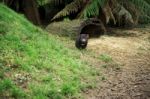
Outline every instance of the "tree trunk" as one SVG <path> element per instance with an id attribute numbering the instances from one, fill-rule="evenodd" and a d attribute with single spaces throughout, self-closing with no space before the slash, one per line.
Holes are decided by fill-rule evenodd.
<path id="1" fill-rule="evenodd" d="M 36 2 L 35 0 L 25 0 L 23 1 L 24 7 L 23 7 L 25 14 L 29 20 L 33 22 L 33 24 L 40 25 L 41 24 L 39 15 Z"/>

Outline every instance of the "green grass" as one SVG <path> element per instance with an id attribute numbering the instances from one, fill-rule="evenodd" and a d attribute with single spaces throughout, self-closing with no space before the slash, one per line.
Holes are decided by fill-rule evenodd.
<path id="1" fill-rule="evenodd" d="M 0 4 L 0 97 L 12 97 L 16 99 L 61 99 L 76 98 L 78 99 L 82 97 L 80 94 L 81 90 L 90 86 L 94 86 L 93 83 L 88 84 L 93 81 L 95 75 L 92 74 L 96 71 L 91 68 L 88 64 L 80 59 L 81 52 L 75 49 L 69 49 L 56 37 L 45 32 L 39 28 L 33 25 L 22 16 L 9 9 L 5 5 Z M 28 74 L 30 79 L 25 80 L 20 83 L 18 80 L 24 77 L 28 78 Z M 22 77 L 16 79 L 16 74 L 21 74 Z M 27 87 L 22 87 L 25 85 Z M 88 83 L 86 83 L 87 79 Z"/>
<path id="2" fill-rule="evenodd" d="M 99 59 L 107 63 L 112 62 L 113 61 L 112 57 L 106 54 L 101 54 L 99 57 Z"/>
<path id="3" fill-rule="evenodd" d="M 6 98 L 4 97 L 9 98 L 13 97 L 16 98 L 20 98 L 25 97 L 25 95 L 23 91 L 15 86 L 15 84 L 9 79 L 3 79 L 0 83 L 0 94 L 1 92 L 0 97 L 2 98 Z"/>

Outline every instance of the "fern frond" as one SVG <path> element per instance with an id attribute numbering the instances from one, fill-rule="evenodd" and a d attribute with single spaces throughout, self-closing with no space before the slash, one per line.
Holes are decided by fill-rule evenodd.
<path id="1" fill-rule="evenodd" d="M 109 23 L 110 20 L 112 20 L 115 25 L 116 23 L 116 21 L 111 8 L 110 7 L 109 2 L 107 2 L 107 3 L 102 9 L 102 11 L 104 15 L 106 20 L 105 21 L 106 24 Z"/>
<path id="2" fill-rule="evenodd" d="M 141 10 L 143 13 L 147 15 L 150 16 L 150 4 L 148 2 L 146 2 L 146 0 L 129 0 L 139 8 L 139 10 Z M 148 1 L 148 0 L 147 0 Z"/>
<path id="3" fill-rule="evenodd" d="M 50 3 L 57 5 L 61 4 L 65 1 L 63 0 L 49 0 Z"/>
<path id="4" fill-rule="evenodd" d="M 54 16 L 52 20 L 62 17 L 69 15 L 69 14 L 77 12 L 81 7 L 81 5 L 83 2 L 83 0 L 74 0 L 74 1 L 67 5 L 66 6 L 66 7 Z"/>
<path id="5" fill-rule="evenodd" d="M 83 12 L 83 15 L 82 15 L 84 18 L 92 16 L 98 16 L 99 15 L 99 11 L 100 7 L 102 7 L 105 3 L 107 0 L 92 0 L 94 1 L 91 0 L 90 4 L 89 2 L 88 4 L 85 8 Z"/>
<path id="6" fill-rule="evenodd" d="M 115 24 L 118 20 L 120 22 L 123 18 L 121 17 L 125 17 L 125 21 L 129 21 L 130 23 L 134 23 L 134 24 L 138 23 L 139 17 L 139 16 L 141 17 L 143 18 L 144 17 L 149 20 L 150 14 L 150 0 L 50 0 L 48 1 L 55 2 L 55 4 L 59 5 L 61 4 L 65 6 L 61 11 L 54 16 L 52 20 L 62 17 L 67 16 L 73 13 L 78 13 L 78 17 L 86 18 L 99 16 L 106 17 L 104 18 L 106 22 L 105 22 L 106 24 L 109 23 L 110 20 L 114 22 Z M 114 10 L 117 10 L 117 12 L 114 12 Z M 140 15 L 139 13 L 142 13 L 141 16 Z M 117 15 L 118 17 L 115 16 Z M 126 6 L 125 4 L 126 2 Z"/>
<path id="7" fill-rule="evenodd" d="M 140 17 L 139 22 L 142 23 L 150 23 L 150 0 L 128 0 L 130 1 L 136 6 L 141 13 L 139 19 Z"/>

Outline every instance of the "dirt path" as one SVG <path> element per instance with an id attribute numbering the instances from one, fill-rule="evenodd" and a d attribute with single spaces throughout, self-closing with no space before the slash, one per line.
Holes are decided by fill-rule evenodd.
<path id="1" fill-rule="evenodd" d="M 87 51 L 83 51 L 83 55 L 81 55 L 81 59 L 85 60 L 91 67 L 92 65 L 95 70 L 95 68 L 99 71 L 100 71 L 101 76 L 97 76 L 96 80 L 97 84 L 95 88 L 84 90 L 82 96 L 83 94 L 84 99 L 150 99 L 150 26 L 149 26 L 145 28 L 137 28 L 129 30 L 120 30 L 114 29 L 107 35 L 103 36 L 98 39 L 90 39 L 88 44 Z M 57 35 L 61 35 L 61 40 L 65 42 L 66 46 L 72 49 L 76 48 L 75 47 L 74 44 L 74 40 L 70 40 L 70 36 L 71 37 L 77 32 L 74 32 L 72 27 L 72 22 L 77 25 L 78 26 L 80 22 L 81 21 L 73 21 L 66 23 L 60 22 L 62 23 L 59 23 L 53 24 L 47 27 L 47 30 L 51 32 L 52 31 L 57 34 L 58 33 L 67 34 L 65 35 L 63 40 L 62 36 L 64 35 L 59 34 Z M 99 59 L 98 58 L 101 54 L 105 54 L 111 56 L 114 62 L 106 63 Z M 66 37 L 69 37 L 67 41 L 66 42 Z M 52 30 L 55 29 L 57 30 Z M 60 30 L 59 32 L 57 31 Z"/>
<path id="2" fill-rule="evenodd" d="M 108 67 L 104 69 L 102 69 L 104 75 L 106 79 L 102 81 L 103 80 L 98 80 L 98 86 L 95 87 L 97 88 L 87 90 L 83 95 L 84 95 L 85 99 L 150 99 L 150 28 L 148 27 L 149 28 L 128 30 L 121 31 L 123 30 L 117 30 L 115 34 L 112 36 L 104 36 L 99 39 L 91 39 L 89 42 L 87 50 L 91 51 L 95 53 L 95 55 L 99 55 L 104 53 L 109 55 L 112 56 L 114 62 L 118 64 L 119 64 L 119 69 L 116 69 L 114 65 Z M 97 68 L 102 68 L 97 66 L 101 65 L 99 63 L 95 61 L 93 65 Z"/>

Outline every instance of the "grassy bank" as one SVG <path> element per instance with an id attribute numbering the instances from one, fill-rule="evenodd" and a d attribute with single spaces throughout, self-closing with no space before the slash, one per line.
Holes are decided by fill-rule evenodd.
<path id="1" fill-rule="evenodd" d="M 85 61 L 82 61 L 80 57 L 83 53 L 75 49 L 69 49 L 55 36 L 49 34 L 37 27 L 32 25 L 30 22 L 25 19 L 23 15 L 19 15 L 5 6 L 0 3 L 0 98 L 6 98 L 8 97 L 21 99 L 25 98 L 26 99 L 53 99 L 78 98 L 83 98 L 80 96 L 80 92 L 85 89 L 89 87 L 93 87 L 95 82 L 93 77 L 99 73 L 92 69 Z"/>

